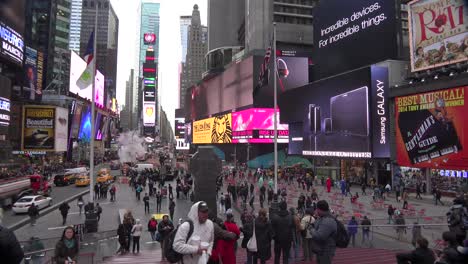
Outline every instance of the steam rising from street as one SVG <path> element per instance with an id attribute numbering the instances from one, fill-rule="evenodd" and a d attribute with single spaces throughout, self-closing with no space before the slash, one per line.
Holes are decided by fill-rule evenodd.
<path id="1" fill-rule="evenodd" d="M 118 154 L 121 162 L 136 162 L 136 155 L 144 155 L 146 152 L 144 145 L 145 138 L 138 136 L 139 133 L 135 131 L 128 131 L 130 132 L 121 133 L 117 140 L 119 145 L 119 149 Z"/>

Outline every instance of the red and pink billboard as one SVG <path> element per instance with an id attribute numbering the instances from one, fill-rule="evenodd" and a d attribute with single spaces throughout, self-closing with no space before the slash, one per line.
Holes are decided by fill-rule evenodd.
<path id="1" fill-rule="evenodd" d="M 254 108 L 232 113 L 232 143 L 272 143 L 274 139 L 274 109 L 270 108 Z M 278 143 L 288 143 L 289 132 L 287 124 L 279 124 L 279 111 L 278 114 L 278 123 L 277 127 L 278 133 Z"/>

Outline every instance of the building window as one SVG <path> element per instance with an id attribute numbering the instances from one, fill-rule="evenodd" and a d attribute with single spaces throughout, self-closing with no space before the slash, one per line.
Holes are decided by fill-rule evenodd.
<path id="1" fill-rule="evenodd" d="M 104 4 L 104 8 L 109 8 L 109 3 L 106 1 Z"/>
<path id="2" fill-rule="evenodd" d="M 91 1 L 90 3 L 90 7 L 94 7 L 94 1 Z"/>
<path id="3" fill-rule="evenodd" d="M 87 1 L 83 1 L 83 7 L 87 7 L 88 6 L 88 2 Z"/>

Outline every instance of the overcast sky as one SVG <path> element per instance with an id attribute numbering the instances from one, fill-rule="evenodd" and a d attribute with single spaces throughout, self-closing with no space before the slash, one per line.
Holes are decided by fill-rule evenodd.
<path id="1" fill-rule="evenodd" d="M 179 17 L 183 15 L 191 15 L 194 4 L 198 4 L 200 12 L 202 24 L 207 26 L 207 0 L 161 0 L 157 1 L 144 1 L 147 2 L 161 2 L 160 19 L 159 54 L 159 94 L 161 97 L 161 104 L 169 119 L 173 127 L 174 125 L 174 111 L 178 106 L 179 91 L 178 90 L 178 69 L 181 58 L 181 51 L 180 28 Z M 129 76 L 130 69 L 137 65 L 138 56 L 136 46 L 139 27 L 137 24 L 138 19 L 137 10 L 139 0 L 110 0 L 119 19 L 119 36 L 117 82 L 117 96 L 120 105 L 125 102 L 125 83 Z"/>

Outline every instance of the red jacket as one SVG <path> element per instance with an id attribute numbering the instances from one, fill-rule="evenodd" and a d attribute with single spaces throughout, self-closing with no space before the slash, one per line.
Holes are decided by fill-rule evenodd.
<path id="1" fill-rule="evenodd" d="M 217 248 L 223 264 L 236 264 L 236 258 L 234 248 L 237 239 L 235 240 L 227 241 L 223 240 L 219 240 L 217 244 Z M 226 228 L 226 230 L 231 232 L 235 234 L 236 234 L 238 238 L 240 235 L 240 231 L 236 223 L 226 221 L 224 224 Z"/>

